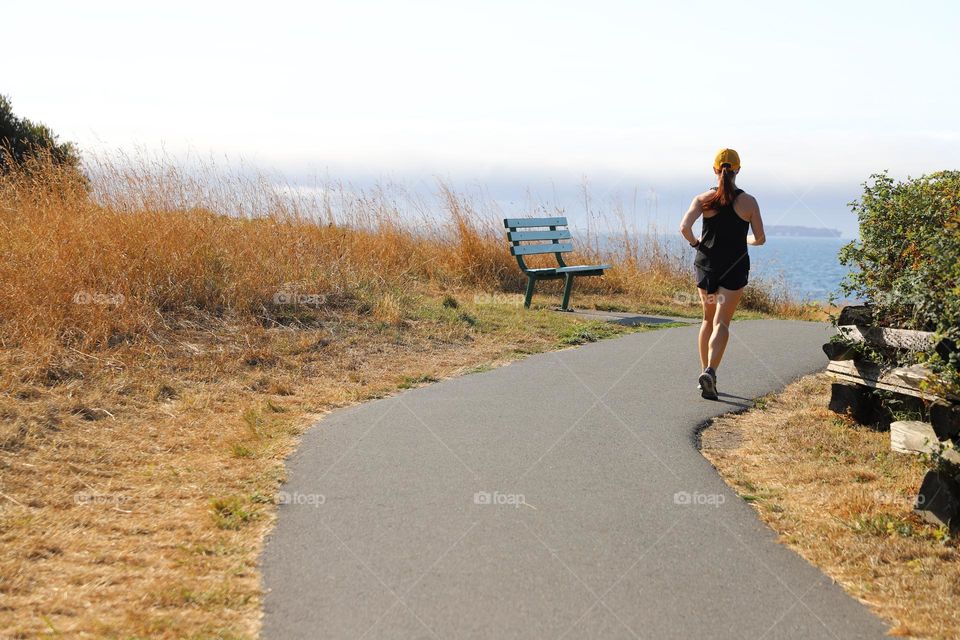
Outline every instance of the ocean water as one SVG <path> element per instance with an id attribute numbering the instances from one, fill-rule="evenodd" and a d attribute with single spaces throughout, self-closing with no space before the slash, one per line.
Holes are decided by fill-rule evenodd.
<path id="1" fill-rule="evenodd" d="M 839 296 L 839 284 L 850 269 L 839 263 L 837 256 L 841 247 L 850 242 L 849 238 L 768 237 L 766 243 L 759 247 L 749 247 L 751 266 L 751 276 L 780 280 L 785 284 L 792 297 L 797 300 L 826 301 L 833 295 Z"/>

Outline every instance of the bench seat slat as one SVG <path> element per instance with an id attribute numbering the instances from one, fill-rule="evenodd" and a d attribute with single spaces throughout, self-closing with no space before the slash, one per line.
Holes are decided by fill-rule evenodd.
<path id="1" fill-rule="evenodd" d="M 507 228 L 515 228 L 513 229 L 536 227 L 567 226 L 567 219 L 564 217 L 553 217 L 551 218 L 524 218 L 504 219 L 504 226 Z"/>
<path id="2" fill-rule="evenodd" d="M 537 244 L 511 246 L 511 254 L 515 256 L 518 255 L 529 255 L 551 253 L 560 253 L 573 251 L 573 245 L 570 243 L 561 243 L 557 244 L 549 243 Z"/>
<path id="3" fill-rule="evenodd" d="M 599 274 L 606 270 L 611 268 L 610 265 L 574 265 L 576 266 L 560 267 L 532 268 L 526 270 L 526 273 L 535 277 L 542 278 L 549 276 L 554 276 L 559 277 L 566 273 L 583 274 L 583 273 L 592 274 Z"/>
<path id="4" fill-rule="evenodd" d="M 508 232 L 508 239 L 513 242 L 543 240 L 567 240 L 572 238 L 571 233 L 567 230 L 558 230 L 548 231 L 514 231 Z"/>
<path id="5" fill-rule="evenodd" d="M 577 265 L 558 268 L 557 267 L 556 272 L 561 273 L 575 273 L 583 271 L 600 271 L 610 269 L 611 265 L 600 264 L 602 265 Z"/>

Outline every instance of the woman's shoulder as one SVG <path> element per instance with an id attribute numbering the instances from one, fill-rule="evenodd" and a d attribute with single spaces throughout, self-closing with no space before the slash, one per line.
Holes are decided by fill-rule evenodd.
<path id="1" fill-rule="evenodd" d="M 716 191 L 716 188 L 712 188 L 699 194 L 695 198 L 698 202 L 702 203 L 710 197 L 714 195 Z"/>
<path id="2" fill-rule="evenodd" d="M 742 190 L 733 201 L 734 211 L 742 218 L 748 221 L 751 219 L 754 213 L 759 211 L 759 206 L 755 197 Z"/>

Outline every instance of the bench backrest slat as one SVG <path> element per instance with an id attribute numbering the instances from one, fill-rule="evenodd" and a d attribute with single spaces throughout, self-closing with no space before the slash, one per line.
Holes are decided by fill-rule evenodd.
<path id="1" fill-rule="evenodd" d="M 504 219 L 504 226 L 507 228 L 511 254 L 517 259 L 520 269 L 527 273 L 528 269 L 524 260 L 524 256 L 554 253 L 558 267 L 566 267 L 562 254 L 574 251 L 571 233 L 566 229 L 557 229 L 568 225 L 566 217 L 546 217 L 544 218 L 510 218 Z"/>
<path id="2" fill-rule="evenodd" d="M 526 255 L 552 253 L 560 253 L 573 251 L 573 245 L 570 243 L 545 243 L 541 244 L 519 245 L 511 245 L 511 254 L 515 256 L 520 255 Z"/>
<path id="3" fill-rule="evenodd" d="M 550 240 L 567 240 L 572 239 L 571 233 L 567 230 L 551 230 L 549 231 L 514 231 L 508 232 L 508 239 L 512 242 L 527 241 Z"/>
<path id="4" fill-rule="evenodd" d="M 505 228 L 518 229 L 536 227 L 544 227 L 567 226 L 567 219 L 564 217 L 553 217 L 551 218 L 526 218 L 504 219 L 504 224 Z"/>

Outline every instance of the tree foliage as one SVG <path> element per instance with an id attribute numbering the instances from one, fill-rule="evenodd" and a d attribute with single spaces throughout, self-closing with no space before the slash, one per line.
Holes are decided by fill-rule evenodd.
<path id="1" fill-rule="evenodd" d="M 14 165 L 23 166 L 32 155 L 45 154 L 56 164 L 79 168 L 79 157 L 74 144 L 67 142 L 59 142 L 57 137 L 48 126 L 17 116 L 13 111 L 11 101 L 7 96 L 0 95 L 0 171 L 7 172 Z"/>
<path id="2" fill-rule="evenodd" d="M 875 320 L 881 325 L 937 332 L 939 336 L 960 345 L 960 171 L 943 171 L 897 183 L 886 173 L 872 175 L 860 199 L 850 204 L 859 219 L 861 240 L 850 243 L 841 250 L 840 259 L 843 264 L 857 268 L 842 283 L 843 292 L 863 299 L 873 307 Z M 933 363 L 956 379 L 960 364 L 958 353 L 929 354 Z"/>

